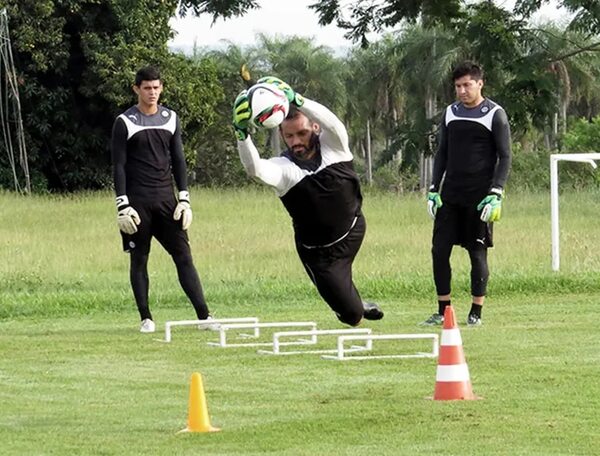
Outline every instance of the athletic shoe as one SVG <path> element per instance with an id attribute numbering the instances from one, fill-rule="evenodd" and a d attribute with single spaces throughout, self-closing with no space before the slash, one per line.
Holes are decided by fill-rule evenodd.
<path id="1" fill-rule="evenodd" d="M 467 320 L 467 325 L 470 326 L 480 326 L 482 325 L 482 321 L 480 317 L 476 315 L 472 314 L 469 314 Z"/>
<path id="2" fill-rule="evenodd" d="M 444 322 L 444 316 L 436 313 L 434 313 L 426 320 L 419 324 L 422 326 L 439 326 L 443 324 Z"/>
<path id="3" fill-rule="evenodd" d="M 209 323 L 205 324 L 202 324 L 198 325 L 198 329 L 201 330 L 219 331 L 221 326 L 219 323 Z M 207 320 L 213 320 L 213 317 L 209 315 L 206 319 Z"/>
<path id="4" fill-rule="evenodd" d="M 384 313 L 377 304 L 373 303 L 363 302 L 363 308 L 364 310 L 363 314 L 364 318 L 368 320 L 379 320 L 384 317 Z"/>
<path id="5" fill-rule="evenodd" d="M 151 333 L 155 332 L 155 323 L 150 319 L 145 319 L 141 321 L 140 332 L 143 333 Z"/>

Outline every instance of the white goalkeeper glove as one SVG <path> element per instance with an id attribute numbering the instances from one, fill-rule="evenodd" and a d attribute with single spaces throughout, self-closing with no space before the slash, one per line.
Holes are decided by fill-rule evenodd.
<path id="1" fill-rule="evenodd" d="M 117 216 L 117 221 L 120 231 L 130 235 L 136 233 L 138 230 L 137 226 L 141 223 L 141 220 L 138 213 L 134 208 L 130 206 L 128 198 L 126 195 L 116 196 L 116 204 L 118 213 Z"/>
<path id="2" fill-rule="evenodd" d="M 179 201 L 175 209 L 173 216 L 174 220 L 178 221 L 181 220 L 181 226 L 183 230 L 187 230 L 192 222 L 193 216 L 189 200 L 190 199 L 188 191 L 180 191 L 178 197 Z"/>

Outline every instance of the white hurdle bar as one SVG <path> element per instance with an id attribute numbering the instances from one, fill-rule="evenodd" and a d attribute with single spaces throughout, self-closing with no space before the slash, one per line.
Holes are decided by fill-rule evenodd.
<path id="1" fill-rule="evenodd" d="M 326 335 L 339 335 L 360 334 L 367 335 L 371 334 L 372 330 L 368 328 L 351 328 L 346 329 L 316 330 L 300 331 L 289 331 L 277 332 L 273 334 L 273 350 L 257 350 L 260 354 L 283 355 L 308 354 L 336 353 L 337 349 L 303 350 L 289 351 L 281 352 L 280 347 L 284 345 L 290 345 L 289 343 L 281 342 L 282 338 L 290 337 L 309 336 L 312 338 L 305 344 L 317 344 L 317 336 Z M 358 346 L 352 347 L 347 351 L 362 351 L 369 350 L 370 341 L 367 341 L 366 346 Z"/>
<path id="2" fill-rule="evenodd" d="M 322 358 L 326 359 L 341 360 L 356 359 L 360 360 L 369 359 L 410 358 L 434 358 L 438 356 L 439 352 L 438 341 L 439 343 L 439 334 L 385 334 L 383 335 L 343 335 L 338 337 L 337 350 L 336 355 L 323 355 Z M 347 356 L 345 355 L 357 350 L 345 350 L 345 342 L 361 340 L 367 341 L 368 350 L 372 350 L 372 342 L 375 340 L 411 340 L 414 339 L 432 339 L 432 351 L 427 353 L 420 352 L 415 354 L 401 354 L 381 355 Z"/>
<path id="3" fill-rule="evenodd" d="M 241 317 L 239 318 L 228 318 L 216 319 L 194 320 L 190 320 L 168 321 L 165 324 L 165 338 L 163 342 L 169 343 L 172 339 L 172 328 L 178 326 L 206 326 L 216 324 L 239 323 L 251 323 L 255 324 L 259 322 L 257 317 Z"/>
<path id="4" fill-rule="evenodd" d="M 309 328 L 312 330 L 316 330 L 317 323 L 313 322 L 304 322 L 293 321 L 289 322 L 240 323 L 222 324 L 219 329 L 219 342 L 207 342 L 208 345 L 218 346 L 223 348 L 236 347 L 270 346 L 271 346 L 273 342 L 256 342 L 228 344 L 226 335 L 229 330 L 240 329 L 254 329 L 254 337 L 259 337 L 261 328 L 273 328 L 300 327 Z M 310 340 L 300 340 L 287 342 L 286 345 L 300 345 L 314 343 Z"/>

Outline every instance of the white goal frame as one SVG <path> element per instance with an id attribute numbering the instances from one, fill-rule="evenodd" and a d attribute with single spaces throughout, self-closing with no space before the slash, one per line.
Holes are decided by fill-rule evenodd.
<path id="1" fill-rule="evenodd" d="M 551 154 L 550 159 L 550 175 L 551 197 L 551 229 L 552 267 L 553 271 L 558 271 L 560 267 L 560 252 L 559 219 L 558 170 L 558 161 L 567 161 L 589 163 L 593 168 L 597 168 L 596 160 L 600 160 L 600 153 L 577 153 L 575 154 Z"/>

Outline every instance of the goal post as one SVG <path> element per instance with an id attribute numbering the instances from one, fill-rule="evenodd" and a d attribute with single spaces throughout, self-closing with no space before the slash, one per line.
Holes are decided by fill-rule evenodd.
<path id="1" fill-rule="evenodd" d="M 575 154 L 551 154 L 550 159 L 550 175 L 551 197 L 551 238 L 552 260 L 552 269 L 557 272 L 560 267 L 560 246 L 559 223 L 559 202 L 558 185 L 559 181 L 558 174 L 558 161 L 566 161 L 588 163 L 594 168 L 597 168 L 596 160 L 600 160 L 600 153 L 577 153 Z"/>

